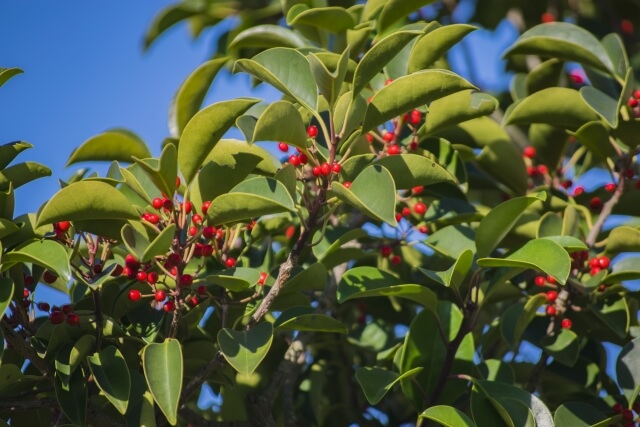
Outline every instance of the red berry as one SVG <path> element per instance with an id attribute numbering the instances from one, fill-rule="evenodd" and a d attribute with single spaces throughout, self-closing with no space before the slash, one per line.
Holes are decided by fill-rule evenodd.
<path id="1" fill-rule="evenodd" d="M 349 181 L 343 183 L 344 187 L 349 188 L 351 187 L 352 183 Z"/>
<path id="2" fill-rule="evenodd" d="M 184 210 L 186 214 L 190 214 L 191 213 L 193 208 L 193 204 L 189 201 L 188 201 L 183 204 L 184 206 Z"/>
<path id="3" fill-rule="evenodd" d="M 541 20 L 544 24 L 545 23 L 555 22 L 555 17 L 552 13 L 548 12 L 546 12 L 541 15 Z"/>
<path id="4" fill-rule="evenodd" d="M 396 255 L 392 257 L 391 260 L 390 260 L 393 265 L 397 265 L 401 263 L 401 257 L 398 255 Z"/>
<path id="5" fill-rule="evenodd" d="M 553 303 L 557 298 L 558 294 L 558 292 L 554 291 L 548 291 L 546 294 L 546 298 L 549 303 Z"/>
<path id="6" fill-rule="evenodd" d="M 173 312 L 175 309 L 175 303 L 172 301 L 166 301 L 163 306 L 163 310 L 166 312 Z"/>
<path id="7" fill-rule="evenodd" d="M 140 265 L 140 264 L 132 254 L 127 254 L 125 258 L 125 264 L 126 266 L 131 268 L 138 269 Z"/>
<path id="8" fill-rule="evenodd" d="M 30 275 L 24 275 L 24 282 L 25 286 L 29 286 L 29 287 L 33 285 L 34 280 L 32 276 Z"/>
<path id="9" fill-rule="evenodd" d="M 42 311 L 47 312 L 50 310 L 50 306 L 49 304 L 45 302 L 42 302 L 37 304 L 37 308 Z"/>
<path id="10" fill-rule="evenodd" d="M 556 314 L 556 310 L 555 306 L 552 305 L 548 305 L 546 308 L 546 314 L 549 316 L 555 316 Z"/>
<path id="11" fill-rule="evenodd" d="M 316 126 L 314 125 L 312 125 L 308 127 L 307 132 L 308 136 L 312 138 L 314 138 L 317 136 L 318 132 L 318 130 Z"/>
<path id="12" fill-rule="evenodd" d="M 601 199 L 599 197 L 595 196 L 589 201 L 589 205 L 592 211 L 599 211 L 602 209 L 603 203 Z"/>
<path id="13" fill-rule="evenodd" d="M 560 184 L 565 190 L 571 187 L 573 184 L 571 180 L 563 180 Z"/>
<path id="14" fill-rule="evenodd" d="M 548 174 L 548 169 L 546 165 L 542 164 L 541 164 L 537 166 L 537 171 L 540 175 L 544 175 Z"/>
<path id="15" fill-rule="evenodd" d="M 622 417 L 623 420 L 629 422 L 627 421 L 631 421 L 634 419 L 634 415 L 632 410 L 628 409 L 623 409 L 621 413 Z"/>
<path id="16" fill-rule="evenodd" d="M 416 214 L 420 215 L 424 215 L 425 214 L 427 210 L 427 206 L 423 203 L 422 202 L 418 202 L 413 206 L 413 210 Z"/>
<path id="17" fill-rule="evenodd" d="M 635 90 L 633 94 L 634 98 L 639 99 L 640 99 L 640 89 L 636 90 Z"/>
<path id="18" fill-rule="evenodd" d="M 176 187 L 177 188 L 179 188 L 181 184 L 181 180 L 179 176 L 177 176 L 175 181 Z"/>
<path id="19" fill-rule="evenodd" d="M 23 295 L 24 299 L 27 299 L 28 298 L 30 294 L 29 290 L 25 289 L 23 291 Z"/>
<path id="20" fill-rule="evenodd" d="M 418 143 L 414 141 L 410 143 L 408 147 L 409 149 L 409 150 L 413 151 L 417 150 L 418 146 Z"/>
<path id="21" fill-rule="evenodd" d="M 194 236 L 197 235 L 198 229 L 197 227 L 193 226 L 188 229 L 188 233 L 190 236 Z"/>
<path id="22" fill-rule="evenodd" d="M 202 256 L 202 246 L 204 246 L 200 243 L 196 243 L 194 248 L 193 255 L 196 258 L 201 258 Z"/>
<path id="23" fill-rule="evenodd" d="M 154 295 L 154 299 L 159 302 L 164 301 L 166 297 L 166 295 L 165 291 L 161 290 L 157 290 Z"/>
<path id="24" fill-rule="evenodd" d="M 408 207 L 404 207 L 401 213 L 403 217 L 405 217 L 411 215 L 411 211 Z"/>
<path id="25" fill-rule="evenodd" d="M 265 272 L 261 272 L 259 278 L 257 282 L 258 285 L 262 286 L 265 284 L 268 277 L 268 274 Z"/>
<path id="26" fill-rule="evenodd" d="M 572 72 L 569 76 L 573 83 L 579 85 L 583 84 L 584 83 L 584 79 L 583 78 L 580 74 L 576 72 Z"/>
<path id="27" fill-rule="evenodd" d="M 395 216 L 396 221 L 399 222 L 402 218 L 402 214 L 400 213 L 396 213 Z"/>
<path id="28" fill-rule="evenodd" d="M 570 329 L 572 326 L 572 322 L 570 319 L 566 318 L 562 320 L 561 324 L 562 328 L 566 329 Z"/>
<path id="29" fill-rule="evenodd" d="M 48 270 L 46 271 L 45 271 L 43 275 L 43 279 L 45 283 L 50 284 L 54 283 L 57 279 L 57 275 Z"/>
<path id="30" fill-rule="evenodd" d="M 166 198 L 164 199 L 163 200 L 163 208 L 169 211 L 173 209 L 173 203 L 170 199 Z"/>
<path id="31" fill-rule="evenodd" d="M 318 176 L 322 175 L 322 169 L 318 166 L 314 166 L 312 169 L 312 174 L 317 177 Z"/>
<path id="32" fill-rule="evenodd" d="M 234 258 L 230 257 L 226 259 L 225 264 L 228 268 L 232 268 L 236 265 L 236 261 Z"/>
<path id="33" fill-rule="evenodd" d="M 210 226 L 207 226 L 203 228 L 202 232 L 202 236 L 206 239 L 211 239 L 215 234 L 216 230 L 214 227 Z"/>
<path id="34" fill-rule="evenodd" d="M 389 145 L 387 149 L 387 153 L 390 155 L 396 155 L 400 153 L 400 146 L 396 144 L 391 144 L 393 145 Z"/>
<path id="35" fill-rule="evenodd" d="M 426 225 L 422 225 L 418 227 L 419 232 L 420 232 L 424 234 L 428 234 L 429 232 L 430 231 L 428 226 Z"/>
<path id="36" fill-rule="evenodd" d="M 338 163 L 333 163 L 331 166 L 332 171 L 337 174 L 340 173 L 341 169 L 341 165 Z"/>
<path id="37" fill-rule="evenodd" d="M 422 193 L 424 189 L 424 186 L 420 185 L 420 186 L 413 187 L 411 190 L 413 195 L 418 195 Z"/>
<path id="38" fill-rule="evenodd" d="M 61 221 L 56 224 L 57 229 L 63 233 L 68 231 L 71 225 L 69 221 Z"/>
<path id="39" fill-rule="evenodd" d="M 290 164 L 291 164 L 295 167 L 297 167 L 300 163 L 298 158 L 299 157 L 295 155 L 291 155 L 288 160 Z"/>
<path id="40" fill-rule="evenodd" d="M 189 305 L 193 306 L 191 307 L 196 307 L 199 303 L 199 301 L 197 297 L 193 296 L 188 300 Z"/>
<path id="41" fill-rule="evenodd" d="M 383 135 L 383 140 L 387 142 L 390 142 L 394 140 L 395 139 L 395 135 L 394 132 L 392 132 L 386 131 Z"/>
<path id="42" fill-rule="evenodd" d="M 63 322 L 64 320 L 65 314 L 60 311 L 55 311 L 50 313 L 49 318 L 50 323 L 55 324 L 59 324 Z"/>
<path id="43" fill-rule="evenodd" d="M 372 143 L 374 139 L 373 135 L 369 133 L 367 133 L 366 136 L 367 141 L 370 143 Z"/>
<path id="44" fill-rule="evenodd" d="M 153 284 L 157 283 L 159 276 L 157 272 L 149 272 L 147 275 L 147 283 L 152 284 Z"/>
<path id="45" fill-rule="evenodd" d="M 526 171 L 529 177 L 533 177 L 532 178 L 538 175 L 538 169 L 534 166 L 527 166 L 526 169 Z"/>
<path id="46" fill-rule="evenodd" d="M 612 183 L 607 183 L 604 187 L 605 191 L 610 192 L 615 192 L 616 188 L 616 184 Z"/>
<path id="47" fill-rule="evenodd" d="M 610 263 L 610 259 L 606 256 L 602 256 L 597 259 L 598 267 L 603 268 L 601 269 L 606 269 L 609 267 Z"/>
<path id="48" fill-rule="evenodd" d="M 590 270 L 590 274 L 591 276 L 595 276 L 596 275 L 602 271 L 602 268 L 598 267 L 592 267 Z"/>
<path id="49" fill-rule="evenodd" d="M 201 209 L 203 214 L 206 214 L 211 204 L 211 201 L 204 201 L 202 205 L 202 209 Z"/>
<path id="50" fill-rule="evenodd" d="M 541 276 L 537 276 L 534 280 L 536 286 L 544 286 L 546 282 L 545 277 Z"/>
<path id="51" fill-rule="evenodd" d="M 532 159 L 536 156 L 536 149 L 532 146 L 527 146 L 526 148 L 525 146 L 523 153 L 524 157 Z"/>
<path id="52" fill-rule="evenodd" d="M 278 143 L 278 147 L 280 151 L 284 152 L 288 152 L 289 150 L 289 145 L 283 142 L 279 142 L 281 143 Z"/>
<path id="53" fill-rule="evenodd" d="M 598 267 L 599 267 L 599 262 L 598 257 L 595 257 L 589 260 L 589 266 L 593 268 Z"/>
<path id="54" fill-rule="evenodd" d="M 391 255 L 392 251 L 392 250 L 391 246 L 385 245 L 386 246 L 382 246 L 380 249 L 381 256 L 385 257 L 389 257 Z"/>
<path id="55" fill-rule="evenodd" d="M 135 302 L 141 299 L 141 293 L 140 291 L 136 289 L 133 289 L 129 291 L 128 297 L 130 301 Z"/>
<path id="56" fill-rule="evenodd" d="M 638 100 L 634 98 L 630 98 L 627 103 L 629 107 L 634 108 L 638 106 Z"/>
<path id="57" fill-rule="evenodd" d="M 202 217 L 198 214 L 194 214 L 192 217 L 192 222 L 197 225 L 202 223 Z"/>
<path id="58" fill-rule="evenodd" d="M 304 153 L 302 153 L 297 156 L 298 160 L 301 165 L 305 165 L 307 164 L 309 160 L 308 156 Z"/>
<path id="59" fill-rule="evenodd" d="M 180 264 L 182 260 L 179 254 L 172 252 L 172 253 L 168 255 L 167 260 L 168 263 L 172 266 L 176 266 Z"/>
<path id="60" fill-rule="evenodd" d="M 629 168 L 624 170 L 624 175 L 627 179 L 631 179 L 634 177 L 635 173 L 633 169 Z"/>
<path id="61" fill-rule="evenodd" d="M 620 24 L 621 30 L 624 34 L 628 35 L 632 35 L 634 31 L 634 26 L 633 22 L 627 19 L 623 19 Z"/>
<path id="62" fill-rule="evenodd" d="M 79 320 L 80 320 L 78 315 L 74 313 L 69 313 L 66 318 L 66 320 L 67 324 L 71 326 L 75 326 L 79 325 Z"/>
<path id="63" fill-rule="evenodd" d="M 186 287 L 191 286 L 191 285 L 193 282 L 193 277 L 189 274 L 183 274 L 179 279 L 179 283 L 178 283 L 180 287 Z"/>
<path id="64" fill-rule="evenodd" d="M 416 125 L 420 123 L 422 113 L 418 110 L 412 110 L 410 116 L 410 122 L 414 125 Z"/>
<path id="65" fill-rule="evenodd" d="M 154 198 L 152 202 L 152 206 L 156 209 L 159 209 L 163 207 L 163 199 L 159 198 Z"/>
<path id="66" fill-rule="evenodd" d="M 207 290 L 205 285 L 199 285 L 196 290 L 198 294 L 202 295 L 206 295 L 207 294 Z"/>
<path id="67" fill-rule="evenodd" d="M 585 190 L 584 187 L 580 186 L 576 186 L 573 192 L 573 196 L 575 197 L 579 196 L 584 193 Z"/>
<path id="68" fill-rule="evenodd" d="M 156 214 L 147 214 L 146 218 L 145 219 L 150 223 L 155 225 L 159 223 L 160 221 L 160 217 Z"/>
<path id="69" fill-rule="evenodd" d="M 213 246 L 209 244 L 204 244 L 206 245 L 203 245 L 201 250 L 202 256 L 207 257 L 208 257 L 212 256 L 213 252 Z"/>
<path id="70" fill-rule="evenodd" d="M 331 166 L 330 164 L 325 162 L 320 167 L 322 175 L 326 176 L 330 174 L 331 172 Z"/>
<path id="71" fill-rule="evenodd" d="M 390 78 L 385 81 L 385 86 L 390 84 L 393 83 L 394 80 Z"/>
<path id="72" fill-rule="evenodd" d="M 623 406 L 619 403 L 615 403 L 612 408 L 614 411 L 619 413 L 622 412 L 623 408 Z"/>
<path id="73" fill-rule="evenodd" d="M 136 276 L 137 280 L 141 282 L 146 282 L 148 277 L 148 274 L 144 271 L 139 271 Z"/>

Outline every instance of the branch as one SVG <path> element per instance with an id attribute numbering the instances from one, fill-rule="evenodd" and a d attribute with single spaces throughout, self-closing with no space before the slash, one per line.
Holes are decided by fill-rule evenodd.
<path id="1" fill-rule="evenodd" d="M 605 221 L 611 214 L 613 209 L 619 201 L 624 191 L 624 186 L 625 180 L 623 174 L 620 174 L 620 178 L 613 196 L 604 204 L 601 212 L 597 220 L 590 230 L 585 242 L 589 247 L 593 247 L 601 231 Z"/>
<path id="2" fill-rule="evenodd" d="M 195 391 L 199 389 L 201 385 L 205 382 L 208 377 L 225 364 L 225 360 L 221 352 L 219 350 L 213 359 L 210 360 L 183 389 L 181 394 L 179 407 L 182 407 Z"/>
<path id="3" fill-rule="evenodd" d="M 0 323 L 1 328 L 5 338 L 10 345 L 20 354 L 30 361 L 40 372 L 43 376 L 51 382 L 54 380 L 54 371 L 47 361 L 41 358 L 27 342 L 25 338 L 21 336 L 3 319 Z"/>

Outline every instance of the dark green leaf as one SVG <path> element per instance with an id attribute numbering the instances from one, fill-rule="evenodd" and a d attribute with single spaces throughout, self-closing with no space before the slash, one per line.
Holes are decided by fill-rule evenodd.
<path id="1" fill-rule="evenodd" d="M 368 402 L 373 406 L 380 402 L 387 392 L 391 390 L 395 384 L 402 380 L 409 380 L 422 371 L 423 367 L 417 367 L 406 372 L 401 375 L 397 373 L 380 368 L 358 367 L 355 373 L 355 377 L 362 389 Z"/>
<path id="2" fill-rule="evenodd" d="M 433 406 L 423 412 L 419 416 L 419 418 L 425 418 L 433 421 L 443 426 L 450 427 L 475 427 L 475 423 L 465 414 L 459 410 L 449 406 L 440 405 L 436 406 Z"/>
<path id="3" fill-rule="evenodd" d="M 251 375 L 262 361 L 266 355 L 270 347 L 273 340 L 273 325 L 268 322 L 263 322 L 248 331 L 235 331 L 230 329 L 224 328 L 219 331 L 217 339 L 220 349 L 228 363 L 232 366 L 240 373 L 246 376 Z"/>
<path id="4" fill-rule="evenodd" d="M 420 271 L 433 280 L 447 287 L 459 288 L 471 268 L 474 258 L 474 254 L 472 250 L 468 249 L 461 253 L 461 254 L 454 264 L 447 270 L 443 271 L 430 271 L 425 269 L 419 268 Z"/>
<path id="5" fill-rule="evenodd" d="M 0 68 L 0 87 L 4 85 L 7 81 L 16 75 L 23 73 L 23 70 L 22 70 L 18 68 Z"/>
<path id="6" fill-rule="evenodd" d="M 88 364 L 98 388 L 104 393 L 107 398 L 120 413 L 124 415 L 126 413 L 129 402 L 129 398 L 131 387 L 131 382 L 127 365 L 120 351 L 115 346 L 110 345 L 99 352 L 87 358 Z"/>
<path id="7" fill-rule="evenodd" d="M 535 317 L 538 309 L 547 302 L 545 294 L 541 293 L 533 296 L 527 299 L 526 303 L 518 302 L 512 305 L 504 312 L 500 326 L 500 331 L 505 341 L 510 345 L 512 349 L 517 349 L 522 335 L 527 327 Z"/>
<path id="8" fill-rule="evenodd" d="M 560 363 L 569 367 L 573 367 L 578 359 L 580 351 L 580 343 L 578 337 L 575 332 L 567 329 L 561 329 L 559 333 L 553 336 L 546 336 L 541 340 L 541 344 L 545 351 Z"/>
<path id="9" fill-rule="evenodd" d="M 5 312 L 10 302 L 13 297 L 14 290 L 14 286 L 13 282 L 10 278 L 6 277 L 0 277 L 0 318 L 3 318 Z"/>
<path id="10" fill-rule="evenodd" d="M 616 371 L 618 384 L 623 391 L 630 408 L 634 404 L 640 392 L 640 338 L 636 338 L 624 346 L 616 362 Z"/>
<path id="11" fill-rule="evenodd" d="M 56 377 L 55 382 L 55 394 L 61 409 L 65 416 L 75 424 L 79 426 L 85 426 L 86 412 L 87 408 L 87 387 L 88 383 L 83 375 L 82 370 L 78 368 L 71 376 L 67 386 L 63 385 L 60 379 Z"/>
<path id="12" fill-rule="evenodd" d="M 143 368 L 148 387 L 156 403 L 171 425 L 176 425 L 179 399 L 182 388 L 183 374 L 183 359 L 181 346 L 178 340 L 174 339 L 167 339 L 162 343 L 152 343 L 147 345 L 142 351 L 142 360 Z"/>
<path id="13" fill-rule="evenodd" d="M 611 127 L 615 129 L 618 125 L 618 115 L 619 111 L 617 99 L 613 99 L 603 92 L 591 86 L 584 86 L 579 91 L 580 95 L 586 104 L 597 114 Z"/>
<path id="14" fill-rule="evenodd" d="M 596 156 L 598 160 L 603 161 L 607 158 L 612 158 L 616 156 L 615 148 L 614 148 L 609 139 L 609 130 L 600 121 L 595 121 L 586 123 L 575 132 L 568 132 L 577 138 L 579 142 L 592 152 Z"/>
<path id="15" fill-rule="evenodd" d="M 348 330 L 341 322 L 325 314 L 317 313 L 315 309 L 311 307 L 293 307 L 282 312 L 273 325 L 274 329 L 286 330 L 309 331 L 335 333 L 347 334 Z"/>
<path id="16" fill-rule="evenodd" d="M 574 401 L 576 402 L 567 402 L 556 409 L 554 416 L 554 422 L 556 426 L 589 427 L 595 425 L 603 421 L 608 421 L 606 415 L 597 408 L 584 402 Z"/>

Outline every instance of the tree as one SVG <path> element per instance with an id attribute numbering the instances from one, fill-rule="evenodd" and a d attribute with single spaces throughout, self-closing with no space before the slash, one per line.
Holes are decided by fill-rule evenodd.
<path id="1" fill-rule="evenodd" d="M 249 24 L 233 35 L 231 46 L 256 48 L 249 58 L 243 52 L 205 62 L 180 87 L 170 108 L 170 131 L 159 158 L 153 158 L 146 144 L 129 131 L 115 130 L 92 137 L 71 154 L 68 162 L 111 161 L 107 177 L 75 173 L 37 213 L 13 218 L 14 190 L 25 182 L 51 174 L 45 166 L 27 162 L 8 166 L 29 144 L 18 142 L 0 146 L 0 315 L 5 344 L 0 363 L 0 417 L 13 425 L 234 425 L 396 425 L 412 423 L 454 426 L 630 424 L 638 416 L 638 294 L 625 283 L 640 278 L 640 259 L 615 256 L 640 251 L 638 171 L 638 97 L 624 44 L 614 33 L 600 40 L 580 27 L 564 23 L 538 24 L 523 34 L 505 54 L 517 64 L 526 55 L 540 58 L 538 66 L 514 78 L 511 104 L 497 123 L 498 101 L 447 68 L 442 55 L 475 28 L 468 25 L 405 20 L 424 2 L 373 1 L 318 8 L 286 1 L 280 12 L 291 28 Z M 269 104 L 253 98 L 233 99 L 200 108 L 208 88 L 225 64 L 281 91 L 283 99 Z M 67 292 L 72 303 L 59 308 L 34 300 L 33 291 L 43 285 Z M 591 190 L 573 183 L 588 171 L 609 173 L 611 183 Z M 203 5 L 186 1 L 171 9 L 164 23 L 190 17 L 201 27 L 210 21 L 175 11 Z M 590 83 L 565 78 L 564 61 L 580 62 Z M 624 347 L 615 364 L 617 379 L 609 376 L 606 342 Z M 275 141 L 286 157 L 283 163 L 256 142 Z M 200 393 L 219 398 L 216 409 L 197 407 Z M 622 225 L 603 227 L 612 214 L 625 216 Z M 234 125 L 244 134 L 244 141 L 224 137 Z M 1 69 L 0 84 L 20 71 Z M 208 12 L 227 10 L 213 2 Z"/>

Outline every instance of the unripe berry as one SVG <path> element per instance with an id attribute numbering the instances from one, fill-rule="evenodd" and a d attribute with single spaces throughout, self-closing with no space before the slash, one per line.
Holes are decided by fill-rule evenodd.
<path id="1" fill-rule="evenodd" d="M 566 329 L 570 329 L 572 326 L 572 322 L 570 319 L 566 318 L 562 320 L 561 324 L 562 328 Z"/>
<path id="2" fill-rule="evenodd" d="M 555 306 L 552 305 L 548 305 L 546 308 L 546 314 L 549 316 L 555 316 L 556 314 L 556 310 Z"/>
<path id="3" fill-rule="evenodd" d="M 141 298 L 141 293 L 140 291 L 136 289 L 133 289 L 129 291 L 128 296 L 129 300 L 133 302 L 136 302 L 140 300 Z"/>
<path id="4" fill-rule="evenodd" d="M 413 210 L 416 214 L 420 215 L 424 215 L 425 214 L 427 210 L 427 206 L 423 203 L 422 202 L 418 202 L 413 206 Z"/>
<path id="5" fill-rule="evenodd" d="M 80 320 L 78 315 L 74 313 L 69 313 L 66 318 L 66 321 L 68 325 L 73 326 L 78 326 L 79 324 L 79 320 Z"/>
<path id="6" fill-rule="evenodd" d="M 165 291 L 161 290 L 157 290 L 154 295 L 154 299 L 159 302 L 163 301 L 166 299 L 166 295 Z"/>
<path id="7" fill-rule="evenodd" d="M 159 209 L 163 207 L 163 199 L 159 198 L 154 198 L 152 202 L 152 206 L 156 209 Z"/>
<path id="8" fill-rule="evenodd" d="M 314 138 L 317 136 L 318 132 L 318 130 L 316 126 L 314 125 L 308 126 L 307 133 L 310 138 Z"/>
<path id="9" fill-rule="evenodd" d="M 536 149 L 532 146 L 528 146 L 524 148 L 523 155 L 524 157 L 532 159 L 536 156 Z"/>
<path id="10" fill-rule="evenodd" d="M 206 214 L 211 204 L 211 201 L 205 201 L 204 203 L 203 201 L 202 207 L 201 209 L 203 214 Z"/>
<path id="11" fill-rule="evenodd" d="M 230 257 L 226 259 L 225 264 L 228 268 L 232 268 L 236 265 L 236 261 L 234 258 Z"/>
<path id="12" fill-rule="evenodd" d="M 283 152 L 285 152 L 285 153 L 289 151 L 289 145 L 283 142 L 279 142 L 281 143 L 278 143 L 278 149 Z"/>

